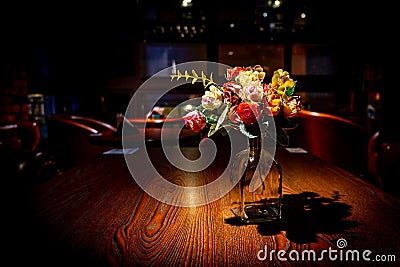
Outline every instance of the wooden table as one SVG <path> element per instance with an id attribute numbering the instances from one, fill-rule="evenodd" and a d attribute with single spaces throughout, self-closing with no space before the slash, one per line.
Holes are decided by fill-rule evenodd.
<path id="1" fill-rule="evenodd" d="M 58 266 L 259 266 L 263 265 L 282 266 L 396 266 L 396 262 L 388 262 L 393 255 L 399 263 L 400 233 L 400 201 L 352 175 L 309 154 L 294 154 L 278 147 L 276 156 L 283 169 L 284 198 L 283 217 L 281 222 L 240 226 L 230 219 L 231 215 L 227 207 L 227 196 L 204 206 L 184 208 L 164 204 L 147 195 L 135 182 L 131 176 L 122 155 L 100 155 L 93 162 L 71 170 L 53 179 L 32 188 L 32 210 L 35 236 L 33 249 L 35 257 L 31 260 L 41 265 Z M 224 155 L 217 152 L 217 161 L 209 168 L 198 173 L 189 173 L 179 170 L 167 163 L 158 147 L 148 148 L 149 155 L 154 159 L 154 163 L 161 174 L 182 184 L 193 184 L 197 181 L 208 182 L 224 168 Z M 336 250 L 337 259 L 333 260 L 325 253 L 322 261 L 302 261 L 301 254 L 313 251 L 320 257 L 323 250 Z M 359 252 L 360 261 L 344 260 L 348 251 Z M 196 147 L 186 147 L 182 149 L 187 155 L 195 157 L 198 152 Z M 364 250 L 371 250 L 369 263 L 361 258 Z M 374 261 L 376 255 L 387 258 L 384 264 Z M 348 245 L 341 249 L 337 247 L 338 239 Z M 301 260 L 290 260 L 289 255 L 296 256 L 297 252 Z M 266 248 L 268 257 L 263 261 L 264 254 Z M 339 251 L 344 254 L 341 262 Z M 268 258 L 272 249 L 272 259 Z"/>
<path id="2" fill-rule="evenodd" d="M 176 144 L 177 139 L 181 145 L 189 145 L 196 144 L 200 141 L 201 137 L 199 134 L 195 133 L 189 129 L 185 128 L 180 130 L 176 128 L 155 128 L 152 127 L 148 128 L 137 128 L 138 133 L 128 133 L 124 135 L 125 141 L 123 142 L 127 145 L 134 146 L 144 143 L 149 146 L 160 146 L 161 141 L 166 144 Z M 123 140 L 122 135 L 118 135 L 112 131 L 102 131 L 101 133 L 89 135 L 88 140 L 89 143 L 94 144 L 101 146 L 105 146 L 122 147 Z"/>

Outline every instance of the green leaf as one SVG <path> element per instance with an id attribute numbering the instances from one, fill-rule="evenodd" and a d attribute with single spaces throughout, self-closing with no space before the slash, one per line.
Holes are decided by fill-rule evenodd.
<path id="1" fill-rule="evenodd" d="M 267 120 L 267 121 L 262 122 L 262 124 L 267 126 L 268 128 L 270 124 L 270 121 Z"/>
<path id="2" fill-rule="evenodd" d="M 215 127 L 217 120 L 215 118 L 211 117 L 205 117 L 206 119 L 206 123 L 209 124 L 215 124 L 214 127 Z"/>
<path id="3" fill-rule="evenodd" d="M 294 87 L 287 87 L 285 91 L 285 94 L 288 96 L 292 96 L 294 92 Z"/>
<path id="4" fill-rule="evenodd" d="M 175 77 L 177 77 L 177 81 L 182 77 L 182 73 L 178 70 L 177 72 L 177 76 Z"/>
<path id="5" fill-rule="evenodd" d="M 218 129 L 222 124 L 225 119 L 226 115 L 227 115 L 229 110 L 229 106 L 227 105 L 219 117 L 217 123 L 216 128 Z"/>
<path id="6" fill-rule="evenodd" d="M 208 137 L 212 136 L 213 134 L 217 132 L 218 128 L 217 130 L 216 125 L 215 123 L 213 124 L 211 124 L 208 134 Z"/>
<path id="7" fill-rule="evenodd" d="M 218 120 L 213 120 L 217 122 L 213 124 L 211 124 L 209 134 L 209 136 L 213 135 L 216 132 L 220 129 L 221 129 L 222 125 L 225 120 L 225 118 L 229 110 L 229 106 L 227 106 L 223 111 L 221 114 L 218 118 Z M 211 118 L 211 117 L 209 117 L 210 120 L 207 121 L 211 121 Z"/>
<path id="8" fill-rule="evenodd" d="M 209 82 L 203 86 L 205 87 L 206 88 L 207 88 L 212 84 L 214 83 L 210 81 L 211 82 Z"/>
<path id="9" fill-rule="evenodd" d="M 203 84 L 204 88 L 206 85 L 206 79 L 207 79 L 203 71 L 201 71 L 201 77 Z"/>
<path id="10" fill-rule="evenodd" d="M 294 83 L 293 87 L 287 87 L 285 91 L 285 93 L 287 96 L 291 96 L 293 95 L 296 84 L 296 81 L 294 81 Z"/>

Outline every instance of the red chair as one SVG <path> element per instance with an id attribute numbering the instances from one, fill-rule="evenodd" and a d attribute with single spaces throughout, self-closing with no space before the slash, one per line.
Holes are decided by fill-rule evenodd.
<path id="1" fill-rule="evenodd" d="M 39 127 L 36 122 L 19 122 L 17 123 L 0 126 L 0 142 L 5 145 L 14 143 L 14 147 L 19 149 L 23 151 L 30 152 L 34 152 L 37 148 L 40 141 L 40 132 Z"/>
<path id="2" fill-rule="evenodd" d="M 80 116 L 75 116 L 60 114 L 55 115 L 50 115 L 46 118 L 46 122 L 48 134 L 47 144 L 49 153 L 54 156 L 55 160 L 62 170 L 64 170 L 82 163 L 91 159 L 105 151 L 112 147 L 100 146 L 93 144 L 88 141 L 90 134 L 98 134 L 106 130 L 116 131 L 115 127 L 107 123 L 91 118 Z"/>
<path id="3" fill-rule="evenodd" d="M 18 122 L 14 124 L 9 124 L 0 126 L 0 158 L 2 159 L 0 162 L 2 173 L 8 175 L 26 178 L 29 176 L 35 176 L 34 170 L 33 166 L 36 164 L 35 157 L 40 141 L 40 133 L 39 126 L 34 122 Z"/>
<path id="4" fill-rule="evenodd" d="M 295 137 L 297 146 L 302 147 L 310 153 L 320 158 L 333 163 L 341 167 L 358 176 L 363 177 L 367 174 L 368 166 L 368 148 L 369 134 L 367 130 L 350 120 L 334 115 L 324 113 L 305 110 L 301 110 L 299 113 L 298 125 L 295 131 Z"/>

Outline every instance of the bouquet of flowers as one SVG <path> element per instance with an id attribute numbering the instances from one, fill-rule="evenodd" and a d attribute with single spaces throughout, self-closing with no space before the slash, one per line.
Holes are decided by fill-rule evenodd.
<path id="1" fill-rule="evenodd" d="M 209 137 L 222 128 L 226 130 L 232 128 L 240 131 L 249 138 L 255 137 L 252 133 L 248 131 L 250 125 L 258 124 L 258 125 L 266 128 L 265 133 L 268 133 L 268 129 L 272 120 L 274 120 L 276 132 L 276 141 L 283 146 L 287 146 L 289 141 L 286 130 L 295 126 L 292 119 L 296 117 L 298 112 L 301 108 L 301 104 L 299 96 L 294 96 L 294 90 L 297 83 L 290 76 L 288 72 L 281 69 L 274 71 L 271 81 L 268 83 L 263 82 L 266 74 L 260 65 L 256 65 L 252 67 L 240 67 L 228 68 L 225 75 L 227 81 L 222 85 L 218 84 L 213 81 L 212 73 L 208 78 L 203 72 L 199 76 L 193 69 L 190 75 L 187 70 L 183 73 L 178 70 L 176 73 L 171 75 L 171 80 L 180 78 L 191 79 L 193 84 L 197 81 L 202 81 L 204 86 L 205 92 L 201 99 L 201 105 L 188 113 L 183 118 L 186 126 L 195 132 L 206 131 Z"/>

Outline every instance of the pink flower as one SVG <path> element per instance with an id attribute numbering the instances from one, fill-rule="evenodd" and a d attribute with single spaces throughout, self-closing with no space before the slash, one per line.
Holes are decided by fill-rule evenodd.
<path id="1" fill-rule="evenodd" d="M 233 68 L 227 69 L 227 74 L 226 72 L 227 76 L 226 74 L 228 80 L 232 80 L 231 79 L 236 77 L 241 71 L 245 71 L 246 69 L 247 68 L 239 67 L 235 67 Z"/>
<path id="2" fill-rule="evenodd" d="M 227 82 L 223 84 L 224 91 L 228 90 L 233 92 L 237 94 L 239 93 L 242 88 L 242 86 L 236 82 L 232 81 L 228 82 Z"/>
<path id="3" fill-rule="evenodd" d="M 231 122 L 236 123 L 242 122 L 241 121 L 241 120 L 239 116 L 238 115 L 237 110 L 237 106 L 232 106 L 229 111 L 228 114 L 228 116 Z"/>
<path id="4" fill-rule="evenodd" d="M 190 112 L 181 118 L 183 118 L 185 122 L 185 126 L 191 129 L 192 131 L 197 133 L 198 132 L 205 128 L 206 124 L 205 118 L 203 116 L 198 110 L 195 110 L 191 112 Z"/>
<path id="5" fill-rule="evenodd" d="M 263 87 L 258 85 L 255 83 L 248 83 L 243 89 L 245 95 L 247 99 L 257 102 L 261 102 L 263 95 Z"/>

